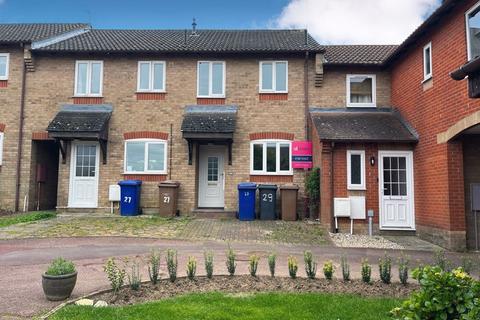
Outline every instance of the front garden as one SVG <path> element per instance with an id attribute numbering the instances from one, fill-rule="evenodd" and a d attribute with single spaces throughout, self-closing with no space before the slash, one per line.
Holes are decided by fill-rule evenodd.
<path id="1" fill-rule="evenodd" d="M 410 272 L 409 256 L 403 255 L 395 262 L 387 253 L 374 265 L 364 258 L 361 265 L 361 280 L 351 279 L 349 262 L 346 256 L 340 257 L 340 266 L 337 271 L 332 260 L 326 260 L 320 266 L 310 250 L 303 253 L 303 270 L 299 270 L 300 265 L 295 255 L 287 258 L 288 277 L 277 277 L 277 257 L 275 252 L 263 257 L 253 254 L 247 259 L 249 275 L 236 275 L 238 261 L 236 252 L 229 246 L 225 255 L 225 265 L 228 275 L 217 275 L 213 252 L 204 251 L 203 267 L 207 276 L 197 277 L 198 262 L 195 257 L 189 256 L 183 268 L 185 277 L 179 276 L 177 250 L 169 249 L 163 254 L 154 249 L 148 257 L 120 260 L 110 259 L 105 263 L 104 270 L 111 286 L 111 290 L 98 293 L 76 302 L 76 305 L 68 305 L 53 315 L 52 319 L 154 319 L 159 313 L 170 319 L 393 319 L 449 319 L 478 320 L 480 316 L 480 282 L 468 275 L 473 263 L 464 259 L 462 267 L 453 268 L 453 264 L 447 260 L 444 251 L 435 252 L 434 266 L 421 266 Z M 57 270 L 68 269 L 72 276 L 77 274 L 68 261 L 56 260 Z M 258 276 L 257 271 L 260 263 L 268 264 L 269 276 Z M 164 262 L 168 276 L 161 279 L 160 266 Z M 148 270 L 149 281 L 142 281 L 141 273 L 144 269 Z M 372 267 L 378 270 L 379 279 L 372 278 Z M 51 267 L 48 272 L 56 269 Z"/>

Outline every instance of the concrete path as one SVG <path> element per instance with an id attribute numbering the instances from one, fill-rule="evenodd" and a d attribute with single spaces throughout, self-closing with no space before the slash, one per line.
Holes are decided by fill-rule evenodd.
<path id="1" fill-rule="evenodd" d="M 41 288 L 41 275 L 50 261 L 54 258 L 60 256 L 74 261 L 79 272 L 77 285 L 72 296 L 77 297 L 99 289 L 108 288 L 108 284 L 102 269 L 106 259 L 113 256 L 118 257 L 147 255 L 153 247 L 158 249 L 163 253 L 168 248 L 178 249 L 179 267 L 178 276 L 185 276 L 185 263 L 188 256 L 196 256 L 198 263 L 198 275 L 204 274 L 203 263 L 203 253 L 205 249 L 214 251 L 215 257 L 215 274 L 225 274 L 226 270 L 224 257 L 227 243 L 220 241 L 189 241 L 134 238 L 102 238 L 71 238 L 6 240 L 0 241 L 0 319 L 29 319 L 46 311 L 59 304 L 46 301 Z M 326 260 L 331 259 L 337 266 L 336 276 L 341 277 L 339 262 L 343 254 L 348 257 L 353 277 L 358 278 L 361 259 L 366 258 L 373 264 L 374 278 L 378 278 L 376 264 L 385 251 L 374 249 L 346 249 L 329 246 L 286 245 L 249 243 L 235 243 L 231 246 L 237 252 L 238 258 L 237 273 L 248 274 L 248 257 L 254 253 L 261 255 L 259 274 L 269 274 L 265 256 L 272 251 L 277 252 L 277 274 L 287 276 L 286 260 L 289 255 L 296 255 L 300 264 L 299 275 L 304 276 L 303 258 L 302 254 L 304 250 L 312 250 L 320 265 Z M 420 262 L 427 263 L 431 261 L 432 254 L 424 251 L 406 251 L 414 265 Z M 448 257 L 459 262 L 460 255 L 452 253 Z M 399 251 L 389 251 L 390 256 L 397 257 L 402 253 Z M 143 279 L 148 279 L 145 265 L 143 265 L 144 272 Z M 162 256 L 162 271 L 165 275 L 165 264 Z M 471 259 L 480 259 L 478 255 L 470 254 Z M 397 270 L 395 266 L 393 272 L 395 280 L 397 279 Z M 317 276 L 322 276 L 320 267 Z"/>

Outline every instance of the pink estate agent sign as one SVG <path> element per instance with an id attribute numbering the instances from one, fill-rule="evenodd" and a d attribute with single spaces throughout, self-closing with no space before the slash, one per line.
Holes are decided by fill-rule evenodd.
<path id="1" fill-rule="evenodd" d="M 313 167 L 312 157 L 313 153 L 313 149 L 312 142 L 308 141 L 292 141 L 292 168 L 297 169 L 309 169 Z"/>

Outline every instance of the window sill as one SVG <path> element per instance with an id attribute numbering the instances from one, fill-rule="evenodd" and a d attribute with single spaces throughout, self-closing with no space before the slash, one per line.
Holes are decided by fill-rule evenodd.
<path id="1" fill-rule="evenodd" d="M 0 88 L 7 88 L 8 86 L 8 80 L 6 79 L 0 79 Z"/>
<path id="2" fill-rule="evenodd" d="M 378 106 L 375 104 L 367 105 L 362 104 L 356 105 L 358 104 L 347 104 L 346 108 L 375 108 Z"/>
<path id="3" fill-rule="evenodd" d="M 260 174 L 262 175 L 256 174 L 251 174 L 250 177 L 250 182 L 261 183 L 273 182 L 276 183 L 292 183 L 293 181 L 293 174 L 283 175 L 270 175 Z"/>
<path id="4" fill-rule="evenodd" d="M 363 187 L 361 187 L 349 186 L 348 185 L 347 190 L 352 191 L 366 191 L 366 187 L 361 186 Z"/>
<path id="5" fill-rule="evenodd" d="M 226 99 L 224 98 L 217 98 L 219 97 L 213 98 L 203 98 L 197 97 L 197 104 L 202 105 L 224 105 Z"/>
<path id="6" fill-rule="evenodd" d="M 137 100 L 165 100 L 166 96 L 166 92 L 136 92 L 136 96 Z"/>
<path id="7" fill-rule="evenodd" d="M 259 95 L 259 100 L 262 101 L 284 101 L 288 100 L 288 93 L 274 93 L 260 92 Z"/>
<path id="8" fill-rule="evenodd" d="M 74 96 L 73 99 L 73 103 L 76 104 L 102 104 L 103 102 L 103 97 L 101 96 L 84 96 L 78 97 L 80 96 Z"/>
<path id="9" fill-rule="evenodd" d="M 433 79 L 433 76 L 431 75 L 428 77 L 424 78 L 422 82 L 421 83 L 423 84 Z"/>
<path id="10" fill-rule="evenodd" d="M 123 173 L 124 180 L 125 179 L 140 180 L 146 182 L 159 182 L 167 180 L 167 174 L 143 174 Z"/>

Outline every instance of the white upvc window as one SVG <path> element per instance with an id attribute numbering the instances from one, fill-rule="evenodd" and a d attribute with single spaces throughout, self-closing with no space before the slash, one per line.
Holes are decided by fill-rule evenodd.
<path id="1" fill-rule="evenodd" d="M 260 93 L 288 93 L 288 61 L 261 61 L 260 64 L 260 80 L 259 78 L 260 86 Z"/>
<path id="2" fill-rule="evenodd" d="M 250 169 L 252 175 L 292 175 L 291 154 L 291 141 L 285 140 L 256 140 L 251 142 Z"/>
<path id="3" fill-rule="evenodd" d="M 151 139 L 131 139 L 125 141 L 124 172 L 130 174 L 167 174 L 167 143 L 165 140 Z"/>
<path id="4" fill-rule="evenodd" d="M 433 74 L 432 65 L 432 44 L 430 41 L 428 44 L 424 46 L 423 51 L 423 67 L 424 81 L 428 80 L 428 79 L 432 78 Z"/>
<path id="5" fill-rule="evenodd" d="M 202 98 L 225 98 L 225 73 L 226 67 L 224 61 L 199 61 L 197 67 L 197 97 Z"/>
<path id="6" fill-rule="evenodd" d="M 480 2 L 477 2 L 474 6 L 467 11 L 465 15 L 466 27 L 467 48 L 467 52 L 468 60 L 471 60 L 479 56 L 480 56 Z"/>
<path id="7" fill-rule="evenodd" d="M 347 150 L 347 190 L 366 190 L 365 177 L 365 150 Z"/>
<path id="8" fill-rule="evenodd" d="M 9 53 L 0 53 L 0 80 L 8 80 L 9 70 Z"/>
<path id="9" fill-rule="evenodd" d="M 2 132 L 0 132 L 0 167 L 3 163 L 3 153 L 4 137 L 4 133 Z"/>
<path id="10" fill-rule="evenodd" d="M 347 107 L 376 107 L 376 75 L 371 75 L 349 74 L 347 77 L 347 91 Z"/>
<path id="11" fill-rule="evenodd" d="M 165 86 L 166 70 L 164 61 L 138 61 L 138 69 L 137 92 L 165 92 Z"/>
<path id="12" fill-rule="evenodd" d="M 103 78 L 103 61 L 92 61 L 80 60 L 76 61 L 75 76 L 75 85 L 74 96 L 94 96 L 98 97 L 102 96 Z"/>

